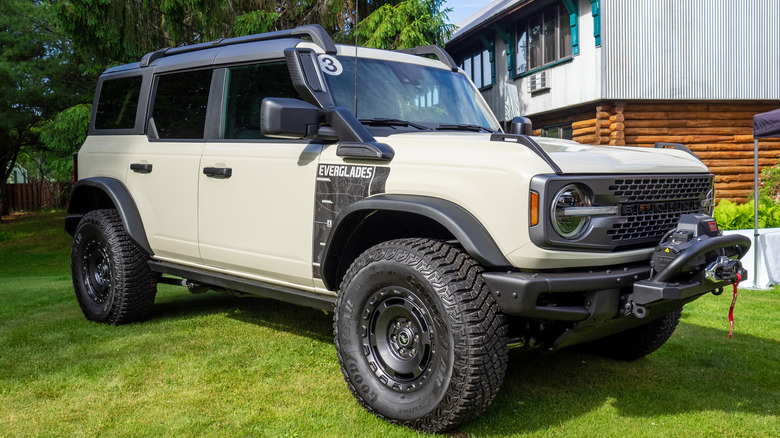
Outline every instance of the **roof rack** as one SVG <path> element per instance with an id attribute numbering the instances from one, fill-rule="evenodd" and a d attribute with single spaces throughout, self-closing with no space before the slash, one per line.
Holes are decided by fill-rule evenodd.
<path id="1" fill-rule="evenodd" d="M 454 72 L 458 72 L 458 66 L 450 55 L 442 48 L 437 45 L 425 45 L 414 48 L 396 50 L 399 52 L 422 56 L 429 55 L 435 55 L 440 61 L 448 66 Z"/>
<path id="2" fill-rule="evenodd" d="M 170 47 L 151 52 L 144 55 L 140 62 L 140 67 L 146 67 L 156 60 L 162 57 L 212 48 L 252 42 L 263 41 L 286 38 L 304 35 L 310 37 L 314 43 L 320 47 L 328 54 L 336 54 L 337 50 L 335 44 L 330 36 L 320 24 L 312 24 L 310 25 L 305 25 L 290 29 L 248 36 L 231 38 L 227 39 L 223 38 L 210 42 L 172 48 Z"/>

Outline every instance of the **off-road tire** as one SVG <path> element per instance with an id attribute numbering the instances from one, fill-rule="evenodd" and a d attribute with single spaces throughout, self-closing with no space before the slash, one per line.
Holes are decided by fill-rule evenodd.
<path id="1" fill-rule="evenodd" d="M 481 277 L 482 268 L 461 249 L 443 242 L 427 239 L 402 239 L 382 243 L 367 250 L 353 264 L 345 275 L 335 308 L 334 323 L 335 344 L 339 362 L 349 389 L 362 406 L 379 417 L 422 431 L 439 432 L 454 428 L 481 413 L 493 400 L 503 381 L 507 364 L 507 323 Z"/>
<path id="2" fill-rule="evenodd" d="M 594 351 L 604 356 L 626 361 L 634 361 L 646 356 L 659 348 L 670 338 L 679 322 L 682 308 L 660 317 L 647 324 L 597 340 L 593 343 Z"/>
<path id="3" fill-rule="evenodd" d="M 148 317 L 156 295 L 156 283 L 155 278 L 147 263 L 149 256 L 128 235 L 116 210 L 111 209 L 89 211 L 80 221 L 74 234 L 71 256 L 71 272 L 76 296 L 83 313 L 89 320 L 116 325 L 126 324 L 143 320 Z"/>

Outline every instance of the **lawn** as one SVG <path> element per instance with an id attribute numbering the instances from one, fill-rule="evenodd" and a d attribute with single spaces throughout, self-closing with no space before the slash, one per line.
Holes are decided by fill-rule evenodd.
<path id="1" fill-rule="evenodd" d="M 89 322 L 82 316 L 74 296 L 69 273 L 69 237 L 62 229 L 63 212 L 14 216 L 0 225 L 0 436 L 106 435 L 111 436 L 419 436 L 410 430 L 388 424 L 363 411 L 353 399 L 341 376 L 332 342 L 332 316 L 319 311 L 261 299 L 241 299 L 215 293 L 192 295 L 182 288 L 160 286 L 151 321 L 117 328 Z M 768 291 L 741 290 L 736 310 L 735 335 L 727 340 L 730 294 L 707 296 L 685 307 L 678 331 L 662 349 L 635 363 L 615 362 L 572 349 L 545 356 L 512 352 L 506 382 L 492 406 L 477 420 L 464 426 L 455 436 L 730 436 L 780 436 L 780 288 Z"/>

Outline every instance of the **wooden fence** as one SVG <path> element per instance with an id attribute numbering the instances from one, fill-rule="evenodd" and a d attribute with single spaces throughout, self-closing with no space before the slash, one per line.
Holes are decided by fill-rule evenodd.
<path id="1" fill-rule="evenodd" d="M 38 182 L 19 184 L 7 184 L 7 201 L 10 210 L 15 211 L 30 211 L 39 210 L 45 208 L 66 208 L 73 183 L 55 182 L 50 182 Z"/>

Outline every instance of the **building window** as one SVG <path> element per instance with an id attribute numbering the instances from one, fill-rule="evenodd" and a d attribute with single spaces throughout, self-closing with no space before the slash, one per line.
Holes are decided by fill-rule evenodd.
<path id="1" fill-rule="evenodd" d="M 571 140 L 573 137 L 572 123 L 566 123 L 560 124 L 546 126 L 542 128 L 542 136 L 545 137 L 566 139 Z"/>
<path id="2" fill-rule="evenodd" d="M 569 12 L 561 3 L 553 7 L 531 16 L 526 20 L 520 22 L 516 28 L 516 55 L 515 75 L 520 75 L 528 72 L 572 57 L 572 32 Z"/>
<path id="3" fill-rule="evenodd" d="M 493 73 L 494 69 L 489 50 L 479 46 L 471 52 L 464 56 L 459 65 L 478 88 L 482 89 L 493 85 Z"/>

